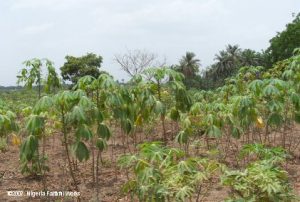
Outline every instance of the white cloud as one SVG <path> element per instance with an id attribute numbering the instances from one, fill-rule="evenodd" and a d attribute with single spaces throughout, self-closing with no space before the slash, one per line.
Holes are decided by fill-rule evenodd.
<path id="1" fill-rule="evenodd" d="M 70 9 L 74 7 L 89 1 L 89 0 L 83 1 L 85 0 L 12 0 L 12 3 L 10 7 L 11 10 L 15 10 L 32 9 L 51 9 L 55 10 Z"/>
<path id="2" fill-rule="evenodd" d="M 45 24 L 35 25 L 28 26 L 21 30 L 20 33 L 22 35 L 30 35 L 39 34 L 47 31 L 54 27 L 54 24 L 52 23 L 43 23 Z"/>

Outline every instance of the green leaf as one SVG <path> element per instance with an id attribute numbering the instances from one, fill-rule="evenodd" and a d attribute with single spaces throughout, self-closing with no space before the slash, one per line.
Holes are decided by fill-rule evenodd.
<path id="1" fill-rule="evenodd" d="M 280 95 L 280 91 L 274 86 L 270 84 L 266 86 L 263 90 L 264 97 L 265 96 L 276 96 Z"/>
<path id="2" fill-rule="evenodd" d="M 190 112 L 194 115 L 199 114 L 201 111 L 201 107 L 202 103 L 198 102 L 194 103 L 191 107 Z"/>
<path id="3" fill-rule="evenodd" d="M 209 126 L 206 132 L 206 134 L 210 137 L 220 137 L 222 133 L 221 132 L 221 131 L 217 126 L 213 125 L 211 126 Z"/>
<path id="4" fill-rule="evenodd" d="M 72 122 L 77 123 L 83 123 L 87 121 L 84 111 L 81 107 L 77 106 L 75 106 L 72 111 L 70 117 Z"/>
<path id="5" fill-rule="evenodd" d="M 79 89 L 73 92 L 70 92 L 70 93 L 69 97 L 66 97 L 67 99 L 71 99 L 69 98 L 74 99 L 79 99 L 84 96 L 86 96 L 86 94 L 83 90 Z"/>
<path id="6" fill-rule="evenodd" d="M 120 156 L 117 161 L 117 165 L 121 167 L 122 168 L 127 168 L 131 166 L 135 163 L 136 163 L 138 159 L 137 156 L 133 155 L 126 154 L 121 156 Z"/>
<path id="7" fill-rule="evenodd" d="M 292 101 L 295 106 L 296 109 L 299 110 L 300 110 L 300 95 L 299 95 L 296 93 L 292 93 L 291 98 Z"/>
<path id="8" fill-rule="evenodd" d="M 23 159 L 25 158 L 28 162 L 29 161 L 33 158 L 34 153 L 37 151 L 38 147 L 38 139 L 33 135 L 29 135 L 22 144 L 21 146 L 20 153 L 20 158 Z"/>
<path id="9" fill-rule="evenodd" d="M 182 122 L 182 124 L 183 128 L 187 129 L 191 127 L 191 122 L 188 116 L 187 117 L 186 116 Z"/>
<path id="10" fill-rule="evenodd" d="M 253 80 L 249 85 L 249 89 L 253 91 L 256 95 L 259 95 L 261 91 L 262 87 L 264 83 L 262 80 Z"/>
<path id="11" fill-rule="evenodd" d="M 41 98 L 37 103 L 33 109 L 33 112 L 37 114 L 38 114 L 45 111 L 49 111 L 51 108 L 53 104 L 52 98 L 49 97 L 49 96 L 45 96 Z"/>
<path id="12" fill-rule="evenodd" d="M 294 117 L 295 115 L 295 121 L 298 123 L 300 123 L 300 112 L 295 112 Z"/>
<path id="13" fill-rule="evenodd" d="M 283 117 L 279 114 L 277 113 L 273 113 L 269 116 L 268 121 L 269 124 L 278 126 L 281 125 L 282 121 L 283 121 Z"/>
<path id="14" fill-rule="evenodd" d="M 96 146 L 101 152 L 107 148 L 107 144 L 106 140 L 102 138 L 98 138 L 96 142 Z"/>
<path id="15" fill-rule="evenodd" d="M 59 106 L 60 108 L 64 107 L 63 108 L 68 110 L 69 109 L 73 106 L 75 102 L 78 98 L 80 96 L 81 96 L 85 95 L 83 91 L 83 95 L 81 95 L 80 91 L 76 90 L 78 91 L 73 92 L 67 91 L 63 91 L 59 93 L 54 96 L 54 101 L 55 105 Z"/>
<path id="16" fill-rule="evenodd" d="M 78 81 L 75 87 L 76 88 L 84 90 L 86 90 L 90 88 L 92 83 L 95 79 L 93 76 L 87 75 L 82 77 L 78 80 Z"/>
<path id="17" fill-rule="evenodd" d="M 102 122 L 104 121 L 104 117 L 101 111 L 97 110 L 96 111 L 96 117 L 97 121 L 101 123 Z"/>
<path id="18" fill-rule="evenodd" d="M 238 139 L 239 137 L 240 139 L 241 133 L 241 132 L 239 128 L 235 127 L 233 127 L 232 130 L 232 135 L 233 137 Z"/>
<path id="19" fill-rule="evenodd" d="M 121 122 L 122 128 L 126 134 L 127 134 L 131 133 L 133 129 L 133 125 L 131 121 L 128 119 L 123 120 Z"/>
<path id="20" fill-rule="evenodd" d="M 180 117 L 179 111 L 175 108 L 172 108 L 170 114 L 170 118 L 175 121 L 179 119 Z"/>
<path id="21" fill-rule="evenodd" d="M 79 126 L 76 132 L 76 136 L 79 141 L 80 139 L 81 138 L 85 138 L 83 139 L 87 140 L 91 139 L 93 135 L 91 130 L 90 130 L 86 124 L 82 124 L 84 125 Z"/>
<path id="22" fill-rule="evenodd" d="M 89 151 L 84 143 L 80 141 L 81 142 L 76 143 L 75 148 L 75 154 L 79 161 L 82 162 L 84 160 L 88 160 L 89 156 Z"/>
<path id="23" fill-rule="evenodd" d="M 180 131 L 177 135 L 175 139 L 179 144 L 186 144 L 188 140 L 188 133 L 187 133 L 184 131 Z"/>
<path id="24" fill-rule="evenodd" d="M 30 134 L 38 136 L 39 135 L 42 133 L 44 128 L 45 122 L 44 118 L 37 115 L 31 115 L 29 118 L 29 119 L 26 124 L 26 129 Z"/>
<path id="25" fill-rule="evenodd" d="M 106 140 L 108 140 L 110 138 L 111 134 L 109 129 L 104 123 L 100 123 L 98 126 L 97 131 L 98 136 Z"/>
<path id="26" fill-rule="evenodd" d="M 101 88 L 104 89 L 110 89 L 116 86 L 116 84 L 112 77 L 113 76 L 108 75 L 110 74 L 103 73 L 101 74 L 100 75 L 97 80 L 97 83 L 94 84 L 98 85 L 96 86 Z"/>
<path id="27" fill-rule="evenodd" d="M 123 185 L 121 190 L 123 191 L 121 192 L 128 193 L 129 193 L 137 189 L 138 186 L 136 181 L 134 180 L 130 180 L 128 181 Z"/>
<path id="28" fill-rule="evenodd" d="M 194 192 L 194 189 L 191 187 L 187 185 L 182 187 L 178 190 L 178 191 L 175 196 L 178 202 L 179 201 L 186 201 L 186 199 L 192 196 Z"/>
<path id="29" fill-rule="evenodd" d="M 155 113 L 162 114 L 162 115 L 165 114 L 166 109 L 165 108 L 164 104 L 162 102 L 158 101 L 156 101 L 154 112 L 155 110 Z"/>
<path id="30" fill-rule="evenodd" d="M 91 109 L 94 105 L 94 104 L 88 97 L 84 96 L 82 96 L 81 98 L 80 96 L 79 106 L 83 108 L 84 109 Z"/>

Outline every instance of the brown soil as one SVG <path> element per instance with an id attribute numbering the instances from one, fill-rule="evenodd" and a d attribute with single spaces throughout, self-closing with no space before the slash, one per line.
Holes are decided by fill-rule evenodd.
<path id="1" fill-rule="evenodd" d="M 46 198 L 37 197 L 35 198 L 26 197 L 26 191 L 42 191 L 43 187 L 43 184 L 41 179 L 27 177 L 22 175 L 20 172 L 19 157 L 19 148 L 15 146 L 10 145 L 5 153 L 0 153 L 0 174 L 4 173 L 3 177 L 0 180 L 0 202 L 4 201 L 8 201 L 12 202 L 17 201 L 45 201 Z M 115 168 L 115 158 L 123 154 L 124 150 L 120 135 L 118 135 L 115 140 L 110 142 L 108 148 L 109 149 L 102 154 L 103 161 L 100 172 L 100 198 L 102 202 L 112 202 L 116 201 L 125 202 L 130 201 L 126 196 L 122 195 L 120 189 L 122 185 L 126 180 L 125 173 Z M 60 134 L 56 134 L 48 138 L 46 146 L 46 152 L 49 158 L 48 163 L 50 170 L 46 176 L 46 185 L 48 190 L 53 191 L 73 191 L 74 189 L 70 176 L 67 170 L 67 164 L 63 146 L 62 146 Z M 82 201 L 96 201 L 96 192 L 92 182 L 91 167 L 92 160 L 82 163 L 78 163 L 78 171 L 75 172 L 79 182 L 79 187 Z M 292 183 L 296 192 L 300 195 L 300 153 L 287 163 L 287 167 Z M 212 187 L 203 201 L 210 202 L 214 202 L 223 201 L 228 195 L 229 190 L 221 186 L 217 180 L 212 185 Z M 23 196 L 21 197 L 12 197 L 7 195 L 7 192 L 12 190 L 24 191 Z M 51 197 L 48 201 L 76 201 L 75 197 L 64 198 L 60 197 Z M 113 134 L 120 134 L 120 131 L 115 130 Z M 116 155 L 112 160 L 112 152 Z M 152 137 L 152 139 L 157 139 L 157 137 Z M 130 150 L 134 150 L 132 146 Z"/>

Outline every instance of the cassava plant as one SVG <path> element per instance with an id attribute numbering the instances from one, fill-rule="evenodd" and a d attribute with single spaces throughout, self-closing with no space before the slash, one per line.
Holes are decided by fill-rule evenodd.
<path id="1" fill-rule="evenodd" d="M 16 122 L 16 114 L 6 108 L 7 107 L 2 106 L 1 108 L 0 106 L 0 130 L 1 146 L 0 150 L 2 151 L 6 151 L 8 144 L 9 135 L 12 135 L 12 143 L 15 145 L 19 146 L 21 142 L 20 137 L 18 136 L 14 133 L 12 132 L 17 132 L 19 128 L 17 123 Z"/>
<path id="2" fill-rule="evenodd" d="M 60 87 L 60 81 L 53 65 L 53 64 L 54 63 L 47 59 L 41 59 L 33 58 L 35 59 L 28 60 L 23 63 L 26 67 L 21 70 L 21 74 L 17 76 L 18 80 L 18 83 L 24 83 L 25 87 L 29 88 L 27 89 L 32 89 L 33 85 L 36 85 L 38 89 L 38 99 L 40 99 L 41 98 L 42 88 L 44 85 L 44 90 L 47 92 L 55 91 L 55 89 Z M 47 70 L 47 74 L 45 79 L 43 78 L 43 74 L 42 72 L 43 68 L 43 64 L 44 62 Z"/>
<path id="3" fill-rule="evenodd" d="M 133 171 L 133 177 L 129 179 L 123 187 L 122 190 L 130 195 L 132 201 L 138 200 L 141 201 L 182 201 L 191 200 L 200 201 L 201 192 L 203 191 L 203 183 L 211 178 L 219 168 L 219 164 L 212 160 L 196 158 L 185 158 L 185 153 L 181 150 L 174 148 L 170 148 L 163 146 L 163 144 L 159 142 L 152 142 L 148 143 L 145 143 L 138 146 L 139 152 L 135 155 L 123 155 L 118 162 L 122 169 Z"/>
<path id="4" fill-rule="evenodd" d="M 167 142 L 166 127 L 165 118 L 166 120 L 167 110 L 167 103 L 163 99 L 162 95 L 163 91 L 163 88 L 167 87 L 171 88 L 172 91 L 173 89 L 176 96 L 174 97 L 178 99 L 178 106 L 184 108 L 185 105 L 190 105 L 190 101 L 188 97 L 186 94 L 185 88 L 182 82 L 183 78 L 184 78 L 183 74 L 180 73 L 175 71 L 170 68 L 164 67 L 160 67 L 162 68 L 149 68 L 145 70 L 144 74 L 146 78 L 149 78 L 149 83 L 152 87 L 153 90 L 157 96 L 158 100 L 156 102 L 155 112 L 160 115 L 160 119 L 162 124 L 163 134 L 163 139 L 165 143 Z"/>
<path id="5" fill-rule="evenodd" d="M 52 105 L 52 99 L 47 96 L 43 96 L 37 103 L 32 111 L 32 114 L 28 118 L 26 125 L 26 132 L 28 135 L 25 139 L 20 148 L 20 152 L 21 172 L 24 174 L 28 174 L 32 175 L 41 176 L 43 184 L 44 190 L 46 190 L 46 178 L 45 173 L 50 170 L 46 163 L 47 159 L 45 148 L 46 140 L 45 133 L 47 120 L 49 119 L 49 113 L 52 113 L 49 109 Z M 42 141 L 42 153 L 41 155 L 40 148 L 40 141 Z"/>
<path id="6" fill-rule="evenodd" d="M 21 146 L 20 151 L 21 172 L 24 174 L 37 175 L 43 175 L 44 171 L 48 171 L 48 167 L 46 165 L 46 157 L 43 153 L 42 157 L 40 154 L 39 147 L 39 140 L 43 138 L 44 134 L 45 126 L 45 117 L 40 116 L 36 115 L 31 115 L 28 119 L 26 126 L 26 129 L 28 133 L 28 135 L 25 139 Z"/>
<path id="7" fill-rule="evenodd" d="M 85 93 L 81 92 L 62 91 L 54 96 L 54 104 L 56 111 L 60 119 L 61 127 L 61 131 L 63 135 L 63 143 L 65 150 L 70 174 L 74 184 L 76 190 L 79 191 L 77 184 L 76 177 L 73 170 L 72 165 L 70 151 L 69 132 L 71 128 L 70 123 L 72 118 L 72 122 L 84 122 L 86 117 L 83 110 L 77 105 L 79 101 L 81 95 Z M 89 154 L 87 149 L 84 143 L 80 141 L 79 140 L 75 146 L 75 153 L 80 160 L 87 159 Z M 82 135 L 80 132 L 79 135 Z M 78 139 L 80 140 L 80 136 Z"/>
<path id="8" fill-rule="evenodd" d="M 225 170 L 222 178 L 222 182 L 225 186 L 229 186 L 232 192 L 230 198 L 226 201 L 250 201 L 257 202 L 264 201 L 268 202 L 285 201 L 294 201 L 296 198 L 292 191 L 291 186 L 288 181 L 287 172 L 283 169 L 281 165 L 285 160 L 287 155 L 283 149 L 279 148 L 267 148 L 260 144 L 254 144 L 250 145 L 245 145 L 241 151 L 241 157 L 245 157 L 251 154 L 253 161 L 247 165 L 244 170 Z"/>
<path id="9" fill-rule="evenodd" d="M 7 138 L 9 134 L 11 134 L 13 132 L 18 130 L 18 127 L 16 121 L 16 114 L 9 110 L 4 110 L 0 108 L 0 137 L 4 137 Z"/>

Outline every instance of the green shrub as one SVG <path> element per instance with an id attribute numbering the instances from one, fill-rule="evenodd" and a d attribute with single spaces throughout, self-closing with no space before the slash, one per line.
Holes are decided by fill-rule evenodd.
<path id="1" fill-rule="evenodd" d="M 243 157 L 251 155 L 251 156 L 256 155 L 257 160 L 248 164 L 244 170 L 227 170 L 224 172 L 224 176 L 222 176 L 222 184 L 230 187 L 232 192 L 229 200 L 227 201 L 234 202 L 250 201 L 255 202 L 275 202 L 284 201 L 286 202 L 293 201 L 295 198 L 288 180 L 287 172 L 279 165 L 284 162 L 286 155 L 285 151 L 280 148 L 267 148 L 260 144 L 254 144 L 252 145 L 245 145 L 241 152 L 241 156 Z"/>
<path id="2" fill-rule="evenodd" d="M 198 198 L 199 198 L 203 182 L 207 182 L 218 169 L 220 165 L 216 162 L 208 159 L 192 158 L 185 158 L 185 153 L 179 149 L 164 147 L 161 143 L 156 142 L 152 143 L 146 143 L 139 145 L 139 153 L 136 155 L 123 155 L 118 162 L 121 167 L 133 171 L 134 175 L 131 179 L 129 179 L 123 187 L 123 192 L 131 194 L 132 200 L 136 196 L 139 200 L 144 202 L 151 201 L 186 201 L 187 199 L 196 198 L 196 193 Z"/>
<path id="3" fill-rule="evenodd" d="M 7 150 L 7 146 L 8 147 L 6 138 L 1 138 L 0 136 L 0 150 L 1 152 L 5 152 Z"/>

